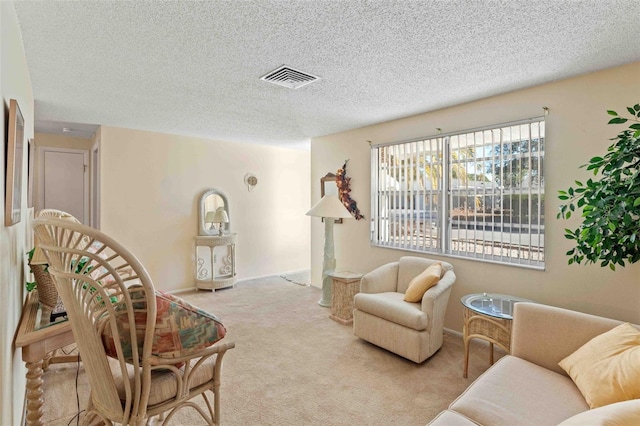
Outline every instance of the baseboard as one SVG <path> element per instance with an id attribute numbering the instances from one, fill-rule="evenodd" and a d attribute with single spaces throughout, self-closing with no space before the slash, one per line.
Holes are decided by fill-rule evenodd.
<path id="1" fill-rule="evenodd" d="M 301 273 L 308 271 L 310 269 L 303 269 L 299 270 L 271 274 L 267 274 L 259 276 L 247 277 L 237 281 L 235 284 L 244 282 L 249 281 L 271 277 L 280 277 L 283 275 L 287 275 Z M 173 290 L 169 290 L 164 292 L 171 294 L 179 294 L 194 291 L 198 288 L 194 286 L 190 287 Z"/>
<path id="2" fill-rule="evenodd" d="M 461 332 L 447 328 L 445 328 L 447 327 L 443 328 L 443 331 L 456 336 L 462 339 L 463 338 L 463 334 Z"/>
<path id="3" fill-rule="evenodd" d="M 305 268 L 305 269 L 289 271 L 287 271 L 276 274 L 274 274 L 280 276 L 285 275 L 290 275 L 302 273 L 309 271 L 311 270 L 309 268 Z"/>
<path id="4" fill-rule="evenodd" d="M 198 289 L 194 286 L 193 287 L 185 288 L 174 290 L 166 291 L 166 293 L 173 294 L 179 294 L 193 291 Z"/>

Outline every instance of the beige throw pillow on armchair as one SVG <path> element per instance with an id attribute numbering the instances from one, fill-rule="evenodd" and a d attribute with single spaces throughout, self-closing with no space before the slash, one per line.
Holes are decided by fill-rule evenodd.
<path id="1" fill-rule="evenodd" d="M 419 275 L 412 279 L 404 296 L 404 301 L 409 302 L 420 302 L 425 292 L 430 288 L 436 285 L 439 281 L 442 275 L 442 264 L 438 262 L 433 264 L 428 267 Z"/>

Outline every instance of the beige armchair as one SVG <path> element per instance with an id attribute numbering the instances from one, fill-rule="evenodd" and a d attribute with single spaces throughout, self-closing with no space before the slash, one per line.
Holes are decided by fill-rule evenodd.
<path id="1" fill-rule="evenodd" d="M 419 303 L 404 302 L 404 295 L 412 279 L 420 274 L 428 267 L 438 261 L 417 257 L 407 256 L 399 259 L 399 261 L 386 264 L 368 273 L 362 278 L 360 292 L 354 296 L 354 316 L 353 331 L 355 335 L 367 341 L 417 363 L 421 363 L 432 355 L 442 346 L 444 318 L 452 286 L 456 278 L 451 263 L 441 262 L 444 274 L 438 283 L 427 290 Z"/>

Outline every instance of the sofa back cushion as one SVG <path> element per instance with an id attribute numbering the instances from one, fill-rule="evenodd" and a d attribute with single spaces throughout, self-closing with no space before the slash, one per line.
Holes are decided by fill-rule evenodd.
<path id="1" fill-rule="evenodd" d="M 623 323 L 620 321 L 556 307 L 526 302 L 515 303 L 511 343 L 511 354 L 566 376 L 566 372 L 558 365 L 560 361 L 571 354 L 592 338 Z"/>

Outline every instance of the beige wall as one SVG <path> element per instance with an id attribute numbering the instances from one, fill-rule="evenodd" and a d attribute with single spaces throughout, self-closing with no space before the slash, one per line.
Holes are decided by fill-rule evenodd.
<path id="1" fill-rule="evenodd" d="M 215 188 L 227 195 L 230 206 L 231 231 L 237 233 L 237 274 L 240 279 L 309 269 L 310 248 L 309 219 L 305 214 L 310 204 L 310 152 L 257 145 L 209 140 L 102 126 L 100 133 L 101 166 L 101 229 L 129 248 L 148 269 L 157 288 L 165 291 L 194 287 L 194 239 L 198 230 L 198 198 L 206 189 Z M 250 193 L 244 183 L 244 175 L 253 172 L 258 178 L 258 186 Z"/>
<path id="2" fill-rule="evenodd" d="M 61 148 L 85 150 L 90 150 L 93 143 L 91 139 L 87 139 L 62 135 L 47 134 L 41 133 L 35 133 L 34 141 L 37 147 L 48 147 Z"/>
<path id="3" fill-rule="evenodd" d="M 504 293 L 532 299 L 539 302 L 640 323 L 640 263 L 613 271 L 597 266 L 568 266 L 565 253 L 572 245 L 563 236 L 563 228 L 577 226 L 577 219 L 567 223 L 555 219 L 558 206 L 557 191 L 588 175 L 578 167 L 593 156 L 603 154 L 620 128 L 608 125 L 607 108 L 626 113 L 626 106 L 640 102 L 640 62 L 630 65 L 543 85 L 445 109 L 324 137 L 312 140 L 311 157 L 312 200 L 319 199 L 319 179 L 329 171 L 336 171 L 345 159 L 350 159 L 347 171 L 351 178 L 352 197 L 368 219 L 361 221 L 347 220 L 335 230 L 337 267 L 364 273 L 379 265 L 411 253 L 403 251 L 371 247 L 369 232 L 370 206 L 370 152 L 368 140 L 375 144 L 412 139 L 436 134 L 439 127 L 444 133 L 543 115 L 542 106 L 550 109 L 546 122 L 545 189 L 547 195 L 546 212 L 546 271 L 539 271 L 451 258 L 442 258 L 454 264 L 457 278 L 448 307 L 445 326 L 456 331 L 462 331 L 462 313 L 460 298 L 466 294 L 480 292 Z M 323 232 L 320 223 L 312 222 L 312 276 L 314 285 L 319 285 L 322 259 Z"/>
<path id="4" fill-rule="evenodd" d="M 1 196 L 3 205 L 0 211 L 0 307 L 2 314 L 0 325 L 0 387 L 2 391 L 0 402 L 0 425 L 16 425 L 21 423 L 25 391 L 25 370 L 20 351 L 15 349 L 13 344 L 24 298 L 25 248 L 29 243 L 31 232 L 27 233 L 26 148 L 22 159 L 23 163 L 22 216 L 21 221 L 9 227 L 4 226 L 5 201 L 4 197 L 5 179 L 4 169 L 6 146 L 5 122 L 8 112 L 10 99 L 16 99 L 25 120 L 25 139 L 33 137 L 34 100 L 21 37 L 13 2 L 0 2 L 1 55 L 0 60 L 0 90 L 2 97 L 3 112 L 0 116 L 0 127 L 2 148 L 0 148 L 0 162 L 3 166 L 0 175 Z"/>

